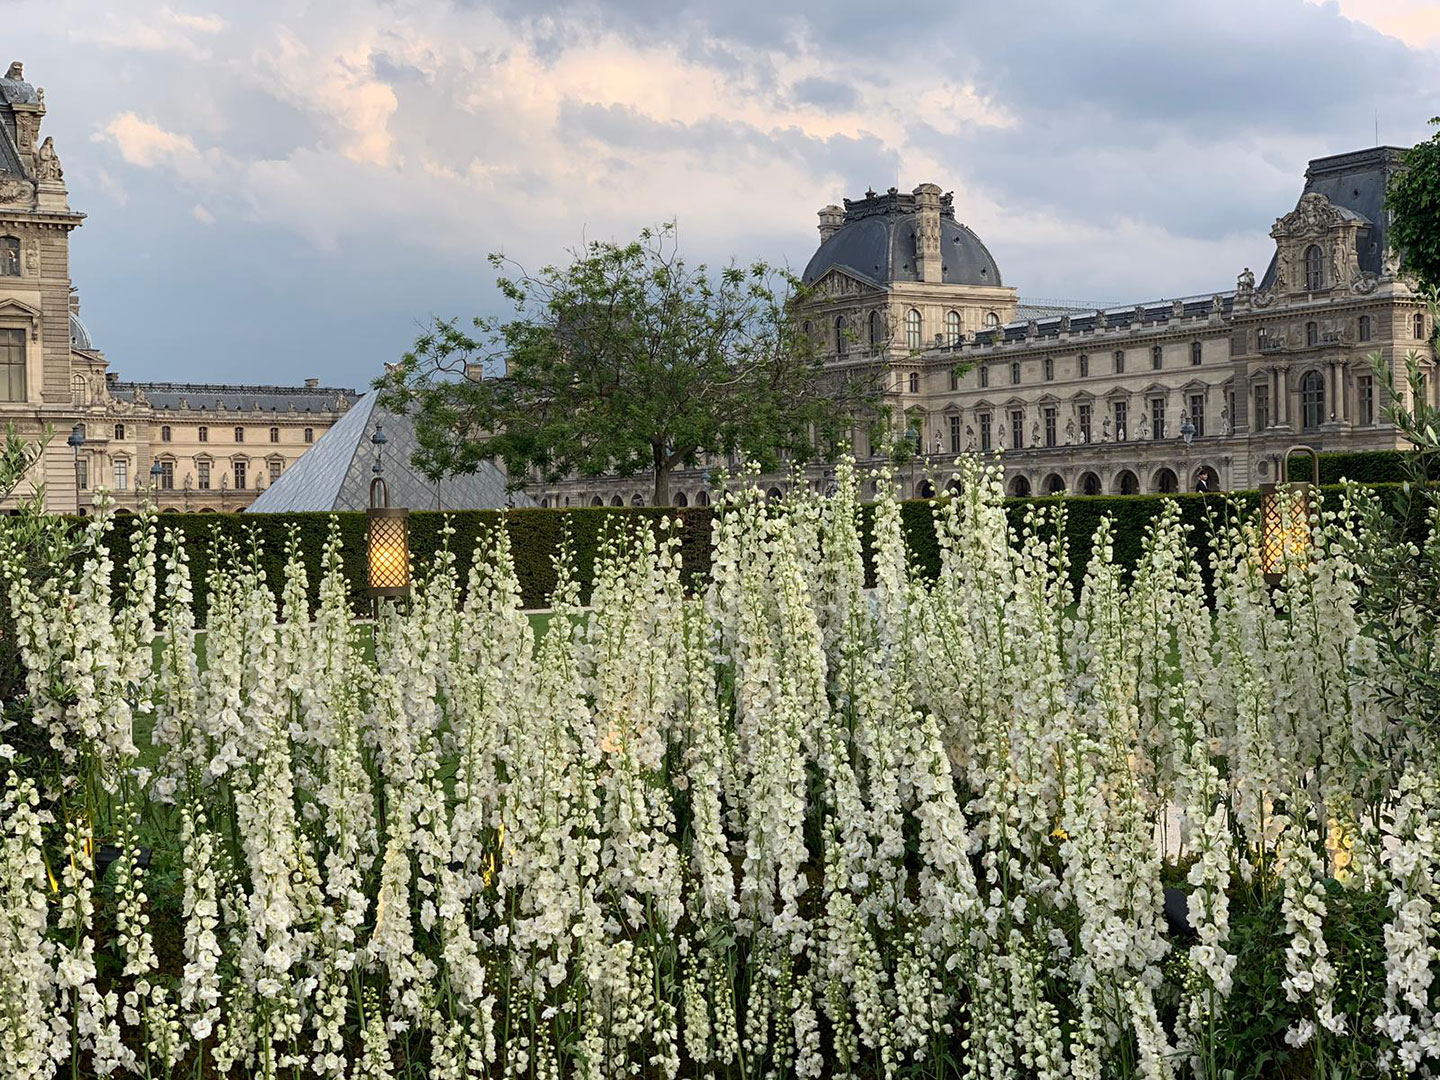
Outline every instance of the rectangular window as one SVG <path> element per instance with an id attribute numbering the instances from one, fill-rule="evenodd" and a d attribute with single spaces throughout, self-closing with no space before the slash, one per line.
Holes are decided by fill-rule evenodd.
<path id="1" fill-rule="evenodd" d="M 1089 357 L 1085 354 L 1081 354 L 1078 358 L 1078 375 L 1083 378 L 1089 376 Z"/>
<path id="2" fill-rule="evenodd" d="M 76 459 L 76 474 L 78 486 L 81 491 L 89 490 L 88 461 L 88 457 L 82 456 Z"/>
<path id="3" fill-rule="evenodd" d="M 1053 381 L 1054 377 L 1054 362 L 1052 358 L 1046 356 L 1043 363 L 1044 379 L 1047 381 Z"/>
<path id="4" fill-rule="evenodd" d="M 1013 362 L 1010 364 L 1011 384 L 1019 384 L 1021 380 L 1021 366 L 1019 362 Z"/>
<path id="5" fill-rule="evenodd" d="M 234 486 L 236 490 L 243 490 L 246 488 L 247 472 L 247 466 L 246 462 L 240 461 L 235 461 L 233 465 Z"/>
<path id="6" fill-rule="evenodd" d="M 208 441 L 208 426 L 200 426 L 197 431 L 198 437 L 198 441 L 203 443 Z"/>
<path id="7" fill-rule="evenodd" d="M 1152 361 L 1152 370 L 1161 370 L 1163 366 L 1163 349 L 1159 346 L 1154 346 L 1151 351 Z"/>
<path id="8" fill-rule="evenodd" d="M 1262 384 L 1254 387 L 1254 430 L 1259 431 L 1270 427 L 1269 387 Z"/>
<path id="9" fill-rule="evenodd" d="M 1373 377 L 1369 375 L 1358 376 L 1356 383 L 1357 413 L 1357 423 L 1361 426 L 1370 426 L 1374 424 L 1375 413 L 1374 402 Z"/>
<path id="10" fill-rule="evenodd" d="M 128 461 L 125 459 L 116 459 L 113 463 L 113 485 L 115 490 L 120 491 L 128 490 Z"/>
<path id="11" fill-rule="evenodd" d="M 1044 408 L 1044 439 L 1046 447 L 1054 447 L 1057 443 L 1057 425 L 1058 409 L 1052 405 Z"/>
<path id="12" fill-rule="evenodd" d="M 959 376 L 957 370 L 952 368 L 949 374 L 949 388 L 952 392 L 958 390 L 959 386 Z"/>
<path id="13" fill-rule="evenodd" d="M 1191 360 L 1192 366 L 1200 366 L 1202 363 L 1203 355 L 1202 344 L 1199 342 L 1193 342 L 1191 346 Z"/>
<path id="14" fill-rule="evenodd" d="M 1011 424 L 1011 439 L 1012 449 L 1018 450 L 1024 448 L 1023 435 L 1024 410 L 1011 410 L 1010 414 Z"/>
<path id="15" fill-rule="evenodd" d="M 1153 439 L 1160 440 L 1165 437 L 1165 399 L 1157 397 L 1151 400 L 1151 414 Z"/>
<path id="16" fill-rule="evenodd" d="M 1117 400 L 1114 404 L 1115 434 L 1117 441 L 1123 441 L 1127 438 L 1128 422 L 1128 403 L 1124 400 Z"/>
<path id="17" fill-rule="evenodd" d="M 1205 395 L 1201 393 L 1189 395 L 1190 416 L 1194 429 L 1194 437 L 1202 437 L 1205 433 Z"/>
<path id="18" fill-rule="evenodd" d="M 1092 408 L 1089 402 L 1077 404 L 1076 409 L 1079 426 L 1080 439 L 1082 443 L 1090 443 L 1092 439 Z"/>
<path id="19" fill-rule="evenodd" d="M 211 480 L 211 463 L 208 461 L 202 461 L 197 462 L 197 486 L 199 490 L 210 490 Z"/>
<path id="20" fill-rule="evenodd" d="M 979 368 L 979 386 L 984 388 L 989 386 L 989 369 L 988 365 L 982 363 Z"/>
<path id="21" fill-rule="evenodd" d="M 1113 355 L 1114 363 L 1114 372 L 1117 374 L 1123 374 L 1125 371 L 1125 354 L 1123 350 L 1116 350 Z"/>
<path id="22" fill-rule="evenodd" d="M 1363 342 L 1371 340 L 1371 318 L 1367 315 L 1361 315 L 1358 321 L 1358 339 Z"/>
<path id="23" fill-rule="evenodd" d="M 243 427 L 234 427 L 234 441 L 237 443 L 243 443 L 245 433 Z"/>
<path id="24" fill-rule="evenodd" d="M 978 419 L 980 431 L 980 449 L 984 452 L 992 451 L 992 415 L 988 412 L 979 414 Z"/>
<path id="25" fill-rule="evenodd" d="M 159 487 L 163 490 L 174 490 L 174 462 L 168 460 L 160 462 L 161 470 Z"/>
<path id="26" fill-rule="evenodd" d="M 272 484 L 279 479 L 282 471 L 282 462 L 273 460 L 268 462 L 268 481 Z"/>
<path id="27" fill-rule="evenodd" d="M 0 329 L 0 400 L 11 402 L 26 401 L 25 354 L 25 332 L 21 329 Z"/>
<path id="28" fill-rule="evenodd" d="M 950 451 L 953 453 L 959 453 L 961 448 L 961 419 L 959 415 L 951 415 L 949 418 L 949 431 Z"/>

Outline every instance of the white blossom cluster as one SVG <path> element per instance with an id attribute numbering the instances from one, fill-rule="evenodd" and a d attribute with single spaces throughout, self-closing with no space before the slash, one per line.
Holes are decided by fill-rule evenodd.
<path id="1" fill-rule="evenodd" d="M 375 1078 L 722 1077 L 1215 1077 L 1214 1045 L 1236 985 L 1235 895 L 1245 888 L 1280 905 L 1291 1048 L 1321 1055 L 1344 1040 L 1373 1039 L 1373 1064 L 1427 1077 L 1440 1068 L 1440 778 L 1435 745 L 1392 721 L 1355 608 L 1364 573 L 1352 560 L 1359 495 L 1311 517 L 1311 557 L 1290 556 L 1274 589 L 1260 575 L 1255 524 L 1238 510 L 1218 511 L 1204 565 L 1175 503 L 1157 506 L 1130 571 L 1117 555 L 1117 525 L 1100 522 L 1086 567 L 1071 567 L 1063 504 L 1011 519 L 999 467 L 965 459 L 923 536 L 911 534 L 886 474 L 867 508 L 852 463 L 839 463 L 833 491 L 770 502 L 742 475 L 716 508 L 709 584 L 689 592 L 674 528 L 616 517 L 583 574 L 567 544 L 556 560 L 552 610 L 540 624 L 524 614 L 510 532 L 486 532 L 467 565 L 448 526 L 406 604 L 383 603 L 374 623 L 356 624 L 338 525 L 313 566 L 292 534 L 281 581 L 268 581 L 256 551 L 218 540 L 208 581 L 191 581 L 194 553 L 143 515 L 119 572 L 106 551 L 114 523 L 102 507 L 73 554 L 40 576 L 8 550 L 7 586 L 33 726 L 58 765 L 41 783 L 9 775 L 0 799 L 0 1057 L 7 1077 L 87 1075 Z M 1385 894 L 1383 1003 L 1378 1014 L 1346 1016 L 1332 922 L 1334 889 Z M 1187 895 L 1190 933 L 1176 936 L 1164 919 L 1167 882 Z M 97 835 L 119 852 L 98 881 Z M 16 757 L 0 728 L 0 761 Z"/>

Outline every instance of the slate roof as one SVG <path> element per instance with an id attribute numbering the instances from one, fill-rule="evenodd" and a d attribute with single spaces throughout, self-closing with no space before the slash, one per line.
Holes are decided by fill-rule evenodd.
<path id="1" fill-rule="evenodd" d="M 1361 219 L 1367 225 L 1358 232 L 1357 243 L 1360 270 L 1381 274 L 1383 254 L 1387 244 L 1389 223 L 1384 201 L 1390 179 L 1402 166 L 1405 149 L 1391 146 L 1378 147 L 1315 159 L 1309 162 L 1302 196 L 1313 191 L 1323 194 L 1336 206 Z M 1257 287 L 1262 289 L 1270 286 L 1274 279 L 1276 255 L 1272 254 L 1271 261 Z"/>
<path id="2" fill-rule="evenodd" d="M 108 386 L 112 398 L 136 400 L 136 391 L 155 411 L 180 410 L 219 412 L 333 413 L 349 408 L 362 397 L 355 389 L 328 387 L 312 387 L 134 382 L 117 381 Z"/>
<path id="3" fill-rule="evenodd" d="M 1129 327 L 1138 323 L 1143 326 L 1164 324 L 1171 320 L 1177 300 L 1182 306 L 1183 317 L 1187 319 L 1209 317 L 1218 301 L 1222 315 L 1229 314 L 1233 309 L 1234 290 L 1214 294 L 1153 301 L 1123 307 L 1092 310 L 1084 314 L 1068 313 L 1070 332 L 1082 332 L 1096 329 L 1099 315 L 1103 312 L 1106 327 L 1112 329 Z M 1025 341 L 1031 320 L 1015 320 L 995 330 L 979 330 L 973 336 L 972 343 L 982 345 Z M 1066 315 L 1034 319 L 1036 338 L 1057 337 L 1064 331 Z"/>
<path id="4" fill-rule="evenodd" d="M 862 200 L 844 200 L 844 218 L 840 228 L 821 244 L 802 274 L 805 284 L 812 284 L 837 265 L 877 285 L 921 280 L 916 268 L 918 215 L 915 195 L 891 189 L 881 196 L 871 192 Z M 943 284 L 1002 286 L 1000 269 L 978 235 L 955 219 L 952 198 L 948 194 L 941 197 L 940 248 Z"/>
<path id="5" fill-rule="evenodd" d="M 507 505 L 533 506 L 535 501 L 522 493 L 507 494 L 505 473 L 497 466 L 486 462 L 476 473 L 431 481 L 409 464 L 418 444 L 412 421 L 378 406 L 377 392 L 372 390 L 362 398 L 245 510 L 250 513 L 351 511 L 367 509 L 376 451 L 370 439 L 379 421 L 388 440 L 383 449 L 383 474 L 389 489 L 391 505 L 417 510 L 453 510 L 502 508 Z"/>

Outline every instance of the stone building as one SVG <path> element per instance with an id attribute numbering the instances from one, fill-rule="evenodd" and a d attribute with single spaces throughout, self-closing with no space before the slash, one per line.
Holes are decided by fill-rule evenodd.
<path id="1" fill-rule="evenodd" d="M 312 379 L 303 387 L 243 386 L 120 382 L 81 319 L 79 300 L 68 271 L 69 239 L 85 218 L 69 206 L 63 171 L 52 138 L 39 136 L 45 111 L 44 92 L 24 80 L 22 64 L 15 62 L 0 81 L 0 425 L 13 423 L 24 437 L 39 438 L 48 427 L 54 433 L 30 479 L 44 485 L 50 509 L 67 512 L 89 505 L 97 487 L 111 488 L 120 509 L 132 509 L 139 501 L 154 498 L 163 510 L 226 511 L 241 509 L 295 460 L 360 397 L 354 390 L 319 387 Z M 67 441 L 73 432 L 84 440 L 77 451 Z"/>
<path id="2" fill-rule="evenodd" d="M 814 292 L 800 316 L 834 365 L 883 364 L 897 427 L 921 452 L 899 470 L 903 495 L 930 494 L 929 466 L 942 473 L 956 453 L 1003 451 L 1010 493 L 1123 494 L 1249 488 L 1273 478 L 1286 449 L 1301 442 L 1327 452 L 1396 448 L 1397 434 L 1381 415 L 1385 403 L 1367 357 L 1378 351 L 1404 384 L 1404 356 L 1418 350 L 1433 374 L 1432 327 L 1420 298 L 1398 275 L 1398 258 L 1388 242 L 1384 193 L 1404 151 L 1381 147 L 1312 160 L 1296 207 L 1274 222 L 1268 266 L 1259 279 L 1247 268 L 1232 287 L 1206 295 L 1046 312 L 1020 299 L 981 240 L 956 219 L 951 198 L 933 184 L 864 197 L 819 211 L 820 245 L 802 275 Z M 574 482 L 547 493 L 552 502 L 609 503 L 643 498 L 645 478 Z M 676 474 L 672 489 L 692 504 L 708 485 L 703 469 Z M 857 434 L 855 453 L 862 463 L 879 464 L 886 447 L 871 447 Z M 823 485 L 826 470 L 816 465 L 808 481 Z M 1425 392 L 1436 396 L 1440 381 L 1431 376 Z M 773 477 L 765 483 L 780 492 L 787 482 Z"/>

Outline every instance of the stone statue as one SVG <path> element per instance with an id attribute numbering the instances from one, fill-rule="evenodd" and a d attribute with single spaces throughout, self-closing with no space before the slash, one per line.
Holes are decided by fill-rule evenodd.
<path id="1" fill-rule="evenodd" d="M 1040 428 L 1038 419 L 1032 421 L 1031 442 L 1032 447 L 1041 445 Z"/>
<path id="2" fill-rule="evenodd" d="M 1007 438 L 1007 427 L 1003 422 L 998 425 L 998 445 L 1003 448 L 1005 446 Z"/>
<path id="3" fill-rule="evenodd" d="M 1067 313 L 1061 316 L 1059 329 L 1063 333 L 1067 333 L 1071 332 L 1071 316 Z"/>
<path id="4" fill-rule="evenodd" d="M 1065 445 L 1072 445 L 1074 441 L 1075 429 L 1074 417 L 1067 418 L 1065 429 Z"/>
<path id="5" fill-rule="evenodd" d="M 1223 437 L 1231 435 L 1231 423 L 1228 406 L 1224 406 L 1221 410 L 1220 417 L 1220 435 Z"/>
<path id="6" fill-rule="evenodd" d="M 1401 258 L 1397 250 L 1387 245 L 1382 254 L 1382 261 L 1381 278 L 1393 279 L 1399 274 L 1401 267 Z"/>
<path id="7" fill-rule="evenodd" d="M 1134 309 L 1132 320 L 1135 325 L 1142 324 L 1145 320 L 1146 310 L 1144 305 L 1137 305 Z"/>
<path id="8" fill-rule="evenodd" d="M 1142 411 L 1139 422 L 1138 429 L 1138 437 L 1143 441 L 1150 439 L 1149 419 Z"/>
<path id="9" fill-rule="evenodd" d="M 973 453 L 976 447 L 973 427 L 970 425 L 966 425 L 966 453 Z"/>
<path id="10" fill-rule="evenodd" d="M 1032 319 L 1026 325 L 1025 334 L 1026 340 L 1038 337 L 1039 333 L 1037 321 Z"/>
<path id="11" fill-rule="evenodd" d="M 36 172 L 38 180 L 61 180 L 63 176 L 63 171 L 59 160 L 54 148 L 53 137 L 46 136 L 38 152 L 36 167 Z"/>
<path id="12" fill-rule="evenodd" d="M 1341 288 L 1348 283 L 1350 276 L 1348 269 L 1348 256 L 1345 243 L 1338 239 L 1332 245 L 1331 253 L 1332 259 L 1331 286 L 1335 288 Z"/>
<path id="13" fill-rule="evenodd" d="M 1095 329 L 1100 330 L 1108 328 L 1108 317 L 1103 310 L 1097 309 L 1094 318 L 1094 323 Z"/>
<path id="14" fill-rule="evenodd" d="M 1281 244 L 1278 249 L 1274 286 L 1275 292 L 1283 292 L 1290 288 L 1292 284 L 1291 272 L 1292 264 L 1292 255 L 1287 245 Z"/>
<path id="15" fill-rule="evenodd" d="M 1107 416 L 1102 419 L 1101 432 L 1101 442 L 1106 443 L 1110 442 L 1111 438 L 1111 426 L 1110 418 Z"/>
<path id="16" fill-rule="evenodd" d="M 1181 320 L 1184 316 L 1184 305 L 1183 301 L 1178 299 L 1172 302 L 1172 318 Z"/>
<path id="17" fill-rule="evenodd" d="M 5 76 L 6 79 L 12 81 L 24 81 L 23 72 L 23 63 L 17 60 L 11 62 Z"/>

